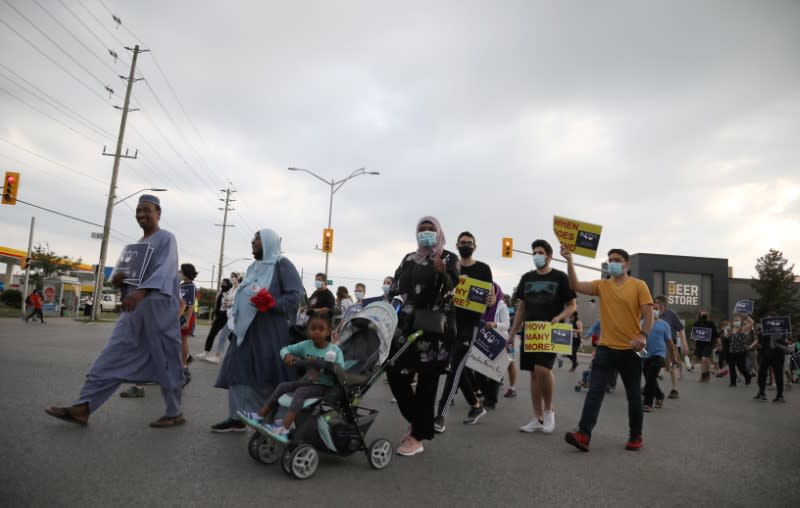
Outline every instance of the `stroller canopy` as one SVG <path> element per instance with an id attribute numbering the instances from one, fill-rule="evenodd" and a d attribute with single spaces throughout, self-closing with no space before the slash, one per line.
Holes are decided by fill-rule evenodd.
<path id="1" fill-rule="evenodd" d="M 355 363 L 351 360 L 360 360 L 364 369 L 373 367 L 362 363 L 369 357 L 374 357 L 377 361 L 377 365 L 381 365 L 388 357 L 393 336 L 398 321 L 396 311 L 387 302 L 373 302 L 346 320 L 340 333 L 339 345 L 345 355 L 346 362 L 346 368 L 349 372 L 350 367 L 347 363 Z M 353 358 L 355 356 L 363 358 Z"/>

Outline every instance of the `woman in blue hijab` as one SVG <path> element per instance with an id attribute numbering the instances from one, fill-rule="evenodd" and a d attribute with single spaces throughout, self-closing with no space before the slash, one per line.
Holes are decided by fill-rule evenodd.
<path id="1" fill-rule="evenodd" d="M 294 265 L 286 258 L 281 256 L 280 238 L 276 232 L 270 229 L 263 229 L 256 233 L 251 243 L 255 261 L 251 264 L 237 290 L 232 315 L 232 341 L 225 357 L 215 387 L 229 389 L 229 414 L 227 419 L 211 426 L 213 432 L 245 431 L 246 426 L 235 417 L 238 410 L 255 412 L 263 405 L 274 388 L 280 383 L 295 379 L 294 371 L 285 366 L 278 353 L 282 347 L 289 345 L 289 322 L 295 315 L 303 294 L 301 279 Z M 250 299 L 262 289 L 268 289 L 276 302 L 275 306 L 266 311 L 259 311 Z"/>

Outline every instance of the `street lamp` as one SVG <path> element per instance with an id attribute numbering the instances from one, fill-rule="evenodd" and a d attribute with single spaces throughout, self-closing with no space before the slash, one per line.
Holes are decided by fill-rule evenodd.
<path id="1" fill-rule="evenodd" d="M 330 187 L 330 198 L 329 203 L 328 228 L 331 229 L 332 213 L 332 206 L 334 194 L 348 181 L 362 175 L 379 175 L 379 171 L 368 171 L 364 168 L 360 168 L 356 170 L 347 177 L 343 179 L 336 181 L 332 179 L 328 180 L 307 169 L 291 167 L 289 167 L 288 171 L 303 171 L 323 182 Z M 326 252 L 325 257 L 325 277 L 328 278 L 329 252 Z"/>
<path id="2" fill-rule="evenodd" d="M 142 192 L 148 191 L 157 192 L 163 192 L 167 191 L 167 189 L 161 188 L 143 188 L 125 197 L 114 202 L 114 206 L 115 206 L 128 199 Z"/>
<path id="3" fill-rule="evenodd" d="M 101 240 L 101 246 L 100 257 L 95 281 L 94 300 L 96 303 L 92 309 L 92 319 L 96 321 L 101 301 L 104 272 L 108 243 L 108 238 L 110 234 L 110 227 L 113 207 L 122 202 L 135 195 L 145 191 L 162 192 L 168 190 L 160 188 L 143 188 L 117 201 L 113 201 L 115 197 L 115 184 L 112 183 L 112 191 L 109 196 L 103 233 Z"/>

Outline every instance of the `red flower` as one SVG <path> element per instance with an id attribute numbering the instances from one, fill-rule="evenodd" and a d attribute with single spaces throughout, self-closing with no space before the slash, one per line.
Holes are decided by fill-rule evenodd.
<path id="1" fill-rule="evenodd" d="M 251 303 L 256 307 L 258 311 L 265 312 L 269 310 L 275 306 L 276 302 L 274 298 L 270 292 L 266 289 L 262 287 L 255 295 L 250 298 Z"/>

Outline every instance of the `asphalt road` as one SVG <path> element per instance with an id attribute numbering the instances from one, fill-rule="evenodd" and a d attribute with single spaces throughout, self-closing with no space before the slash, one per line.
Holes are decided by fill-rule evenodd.
<path id="1" fill-rule="evenodd" d="M 679 401 L 667 400 L 664 409 L 645 415 L 644 449 L 637 453 L 623 450 L 627 434 L 626 405 L 622 391 L 606 397 L 589 453 L 582 453 L 565 443 L 562 435 L 576 424 L 585 394 L 573 391 L 578 374 L 556 370 L 556 434 L 522 434 L 517 428 L 531 418 L 527 380 L 519 381 L 520 397 L 503 401 L 474 427 L 461 424 L 467 406 L 460 398 L 448 416 L 446 432 L 427 444 L 424 454 L 409 458 L 396 456 L 385 471 L 373 471 L 362 454 L 344 458 L 324 455 L 314 477 L 303 482 L 287 476 L 278 465 L 265 466 L 252 460 L 246 451 L 247 433 L 212 434 L 208 427 L 226 415 L 227 392 L 212 387 L 219 366 L 199 361 L 192 366 L 193 381 L 184 391 L 185 427 L 154 430 L 146 424 L 164 412 L 158 387 L 148 387 L 146 398 L 129 400 L 114 396 L 93 415 L 86 429 L 45 416 L 44 407 L 70 403 L 77 395 L 89 365 L 103 346 L 112 326 L 51 319 L 47 325 L 27 324 L 15 319 L 0 319 L 0 384 L 3 393 L 0 438 L 0 503 L 4 506 L 316 506 L 550 506 L 796 506 L 800 453 L 800 384 L 786 394 L 787 404 L 753 401 L 754 387 L 729 388 L 725 379 L 699 385 L 695 373 L 684 379 Z M 381 381 L 367 394 L 364 405 L 381 410 L 368 438 L 387 437 L 395 443 L 407 426 L 390 400 L 388 386 Z M 191 350 L 201 349 L 207 327 L 199 326 Z"/>

